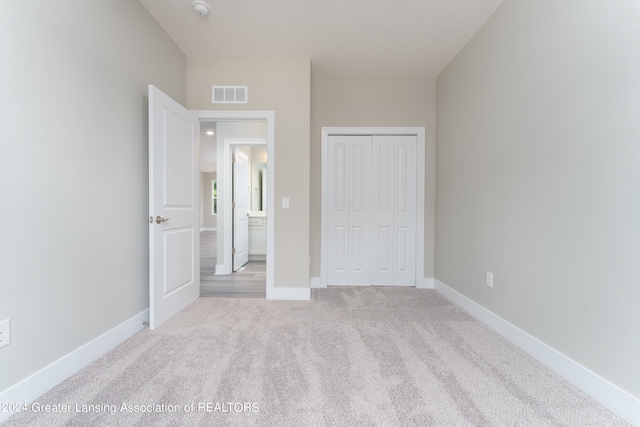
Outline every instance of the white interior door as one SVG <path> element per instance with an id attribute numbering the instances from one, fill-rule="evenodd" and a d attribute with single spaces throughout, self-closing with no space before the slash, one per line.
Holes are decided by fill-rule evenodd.
<path id="1" fill-rule="evenodd" d="M 328 283 L 332 285 L 370 285 L 371 237 L 370 211 L 371 189 L 371 136 L 330 136 L 329 141 L 329 198 L 328 202 L 329 216 L 329 258 Z"/>
<path id="2" fill-rule="evenodd" d="M 149 90 L 149 220 L 150 282 L 149 286 L 150 304 L 150 328 L 153 330 L 199 297 L 199 169 L 198 164 L 199 142 L 199 121 L 196 116 L 151 84 Z"/>
<path id="3" fill-rule="evenodd" d="M 249 248 L 248 238 L 249 234 L 248 225 L 249 197 L 250 188 L 249 185 L 249 167 L 248 156 L 237 147 L 235 151 L 233 167 L 233 271 L 237 271 L 248 262 Z"/>
<path id="4" fill-rule="evenodd" d="M 327 271 L 327 281 L 329 285 L 348 284 L 348 226 L 349 228 L 347 169 L 348 162 L 349 136 L 330 136 L 328 141 L 327 184 L 327 207 L 328 213 L 327 226 L 328 230 Z"/>
<path id="5" fill-rule="evenodd" d="M 416 252 L 416 156 L 416 136 L 377 135 L 371 136 L 330 135 L 327 141 L 328 159 L 327 170 L 327 244 L 327 285 L 386 285 L 415 286 Z"/>
<path id="6" fill-rule="evenodd" d="M 354 285 L 370 285 L 371 238 L 370 209 L 371 196 L 370 192 L 371 184 L 371 136 L 350 136 L 349 145 L 348 190 L 349 221 L 348 232 L 349 244 L 348 259 L 348 283 Z"/>
<path id="7" fill-rule="evenodd" d="M 395 169 L 395 145 L 392 136 L 374 137 L 372 153 L 373 169 L 377 171 L 372 176 L 373 189 L 372 194 L 372 217 L 374 238 L 372 244 L 372 253 L 376 255 L 372 256 L 372 284 L 389 284 L 393 283 L 394 245 L 394 209 Z"/>
<path id="8" fill-rule="evenodd" d="M 373 136 L 373 182 L 371 219 L 373 224 L 372 235 L 372 251 L 371 284 L 380 285 L 415 286 L 416 249 L 416 137 L 412 135 L 408 136 Z"/>

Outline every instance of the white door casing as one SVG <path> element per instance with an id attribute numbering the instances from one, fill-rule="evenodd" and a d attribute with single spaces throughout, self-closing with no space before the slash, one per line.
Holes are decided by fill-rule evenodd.
<path id="1" fill-rule="evenodd" d="M 249 165 L 248 156 L 241 149 L 236 147 L 235 149 L 233 167 L 233 271 L 237 271 L 248 262 L 249 248 L 249 244 L 248 240 L 249 236 L 248 223 L 249 199 Z"/>
<path id="2" fill-rule="evenodd" d="M 367 128 L 335 128 L 323 127 L 322 131 L 321 198 L 321 282 L 322 286 L 342 284 L 371 284 L 411 286 L 424 283 L 424 203 L 425 129 L 420 127 L 388 128 L 371 127 Z M 353 164 L 348 146 L 352 137 L 363 138 L 370 138 L 371 175 L 365 180 L 370 187 L 362 186 L 362 195 L 371 194 L 368 218 L 369 233 L 366 239 L 370 249 L 369 281 L 363 280 L 359 282 L 349 278 L 349 263 L 354 254 L 349 246 L 352 240 L 347 233 L 350 214 L 348 189 L 358 185 L 338 185 L 340 181 L 346 181 L 350 173 L 348 169 Z"/>
<path id="3" fill-rule="evenodd" d="M 154 86 L 149 84 L 149 265 L 150 329 L 156 328 L 199 297 L 199 167 L 198 163 L 199 149 L 199 121 L 196 116 Z"/>

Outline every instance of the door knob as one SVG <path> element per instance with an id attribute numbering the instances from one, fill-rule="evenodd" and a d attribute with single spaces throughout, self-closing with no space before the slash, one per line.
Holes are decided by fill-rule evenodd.
<path id="1" fill-rule="evenodd" d="M 156 216 L 156 223 L 159 224 L 166 222 L 171 219 L 169 218 L 163 218 L 159 216 Z"/>

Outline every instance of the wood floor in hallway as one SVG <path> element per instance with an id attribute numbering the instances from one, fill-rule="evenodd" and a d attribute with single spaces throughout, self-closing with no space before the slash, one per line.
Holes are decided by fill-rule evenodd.
<path id="1" fill-rule="evenodd" d="M 200 297 L 250 298 L 266 298 L 266 263 L 263 261 L 251 261 L 238 271 L 228 275 L 215 275 L 215 268 L 217 260 L 217 233 L 214 231 L 201 231 L 200 249 L 201 263 L 200 272 L 201 276 L 200 289 Z"/>

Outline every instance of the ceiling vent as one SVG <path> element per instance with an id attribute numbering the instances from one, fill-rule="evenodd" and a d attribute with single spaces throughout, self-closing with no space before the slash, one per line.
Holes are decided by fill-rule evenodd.
<path id="1" fill-rule="evenodd" d="M 213 98 L 213 103 L 219 103 L 246 104 L 248 101 L 248 95 L 247 97 L 248 87 L 246 86 L 212 86 Z"/>

